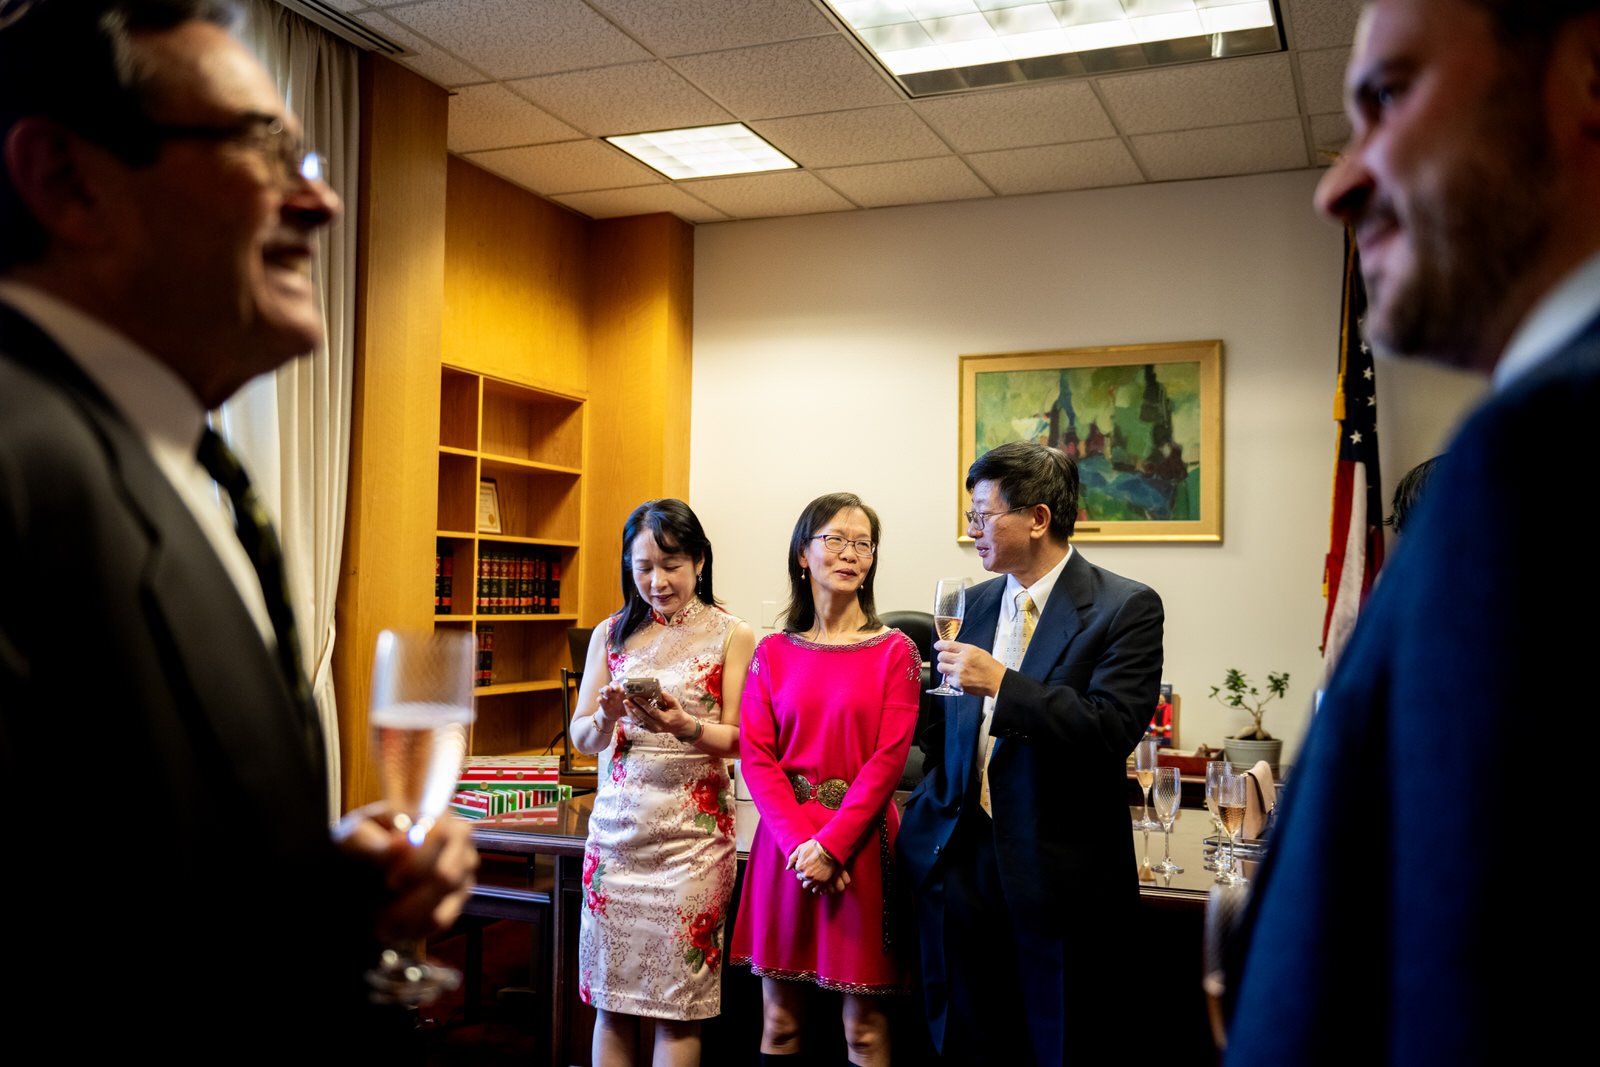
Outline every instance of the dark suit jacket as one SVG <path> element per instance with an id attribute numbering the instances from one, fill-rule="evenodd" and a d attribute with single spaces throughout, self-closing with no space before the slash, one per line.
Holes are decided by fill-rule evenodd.
<path id="1" fill-rule="evenodd" d="M 106 1042 L 122 1050 L 207 1044 L 214 1031 L 248 1039 L 256 1050 L 350 1015 L 366 952 L 372 887 L 360 887 L 329 841 L 323 762 L 306 744 L 294 697 L 203 533 L 131 428 L 73 363 L 28 320 L 0 304 L 0 558 L 7 570 L 0 602 L 0 778 L 9 813 L 7 876 L 0 880 L 9 929 L 6 997 L 14 1018 L 42 1028 L 59 1011 L 100 1021 L 95 1027 L 72 1026 L 71 1048 Z"/>
<path id="2" fill-rule="evenodd" d="M 1457 433 L 1359 619 L 1286 785 L 1284 809 L 1233 948 L 1230 1064 L 1553 1062 L 1584 1015 L 1593 973 L 1587 880 L 1580 875 L 1593 833 L 1585 664 L 1595 655 L 1600 579 L 1592 522 L 1594 423 L 1600 404 L 1599 319 L 1572 345 L 1484 404 Z"/>
<path id="3" fill-rule="evenodd" d="M 1085 921 L 1081 908 L 1116 899 L 1130 906 L 1137 898 L 1136 870 L 1126 797 L 1125 761 L 1155 712 L 1161 676 L 1163 609 L 1152 589 L 1094 566 L 1075 550 L 1044 607 L 1020 669 L 1006 671 L 993 712 L 990 786 L 997 860 L 1007 902 L 1016 918 L 1046 937 L 1060 937 L 1068 927 Z M 971 696 L 947 699 L 944 729 L 931 735 L 942 755 L 907 802 L 897 847 L 914 888 L 925 887 L 942 870 L 942 858 L 965 804 L 976 804 L 975 757 L 983 700 Z M 959 641 L 988 649 L 994 644 L 1005 578 L 985 582 L 971 591 Z"/>

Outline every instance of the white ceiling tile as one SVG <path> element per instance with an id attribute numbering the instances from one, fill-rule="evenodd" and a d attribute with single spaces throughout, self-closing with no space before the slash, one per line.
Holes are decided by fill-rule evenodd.
<path id="1" fill-rule="evenodd" d="M 370 12 L 357 15 L 358 20 L 416 53 L 399 61 L 433 83 L 447 88 L 470 83 L 483 82 L 488 78 L 484 73 L 384 15 Z"/>
<path id="2" fill-rule="evenodd" d="M 490 83 L 460 88 L 449 100 L 448 145 L 450 152 L 461 153 L 485 149 L 527 145 L 579 139 L 583 134 L 536 107 L 499 84 Z"/>
<path id="3" fill-rule="evenodd" d="M 688 222 L 694 223 L 726 220 L 726 215 L 671 185 L 656 185 L 641 187 L 559 195 L 551 199 L 591 218 L 611 218 L 664 212 L 674 214 Z"/>
<path id="4" fill-rule="evenodd" d="M 1342 114 L 1312 116 L 1310 120 L 1312 144 L 1315 159 L 1320 163 L 1331 162 L 1330 154 L 1341 152 L 1349 141 L 1351 129 L 1348 117 Z"/>
<path id="5" fill-rule="evenodd" d="M 948 147 L 908 105 L 895 105 L 841 112 L 765 120 L 751 124 L 752 128 L 791 158 L 807 168 L 830 167 L 929 157 L 949 153 Z"/>
<path id="6" fill-rule="evenodd" d="M 771 118 L 894 103 L 901 99 L 874 66 L 846 40 L 836 35 L 685 57 L 675 60 L 673 65 L 692 82 L 726 108 L 747 119 Z"/>
<path id="7" fill-rule="evenodd" d="M 473 163 L 542 195 L 546 195 L 661 183 L 665 180 L 661 175 L 605 143 L 594 141 L 575 141 L 555 144 L 487 151 L 464 154 Z"/>
<path id="8" fill-rule="evenodd" d="M 723 50 L 836 33 L 834 25 L 808 0 L 594 0 L 593 6 L 604 12 L 651 50 L 666 56 Z"/>
<path id="9" fill-rule="evenodd" d="M 602 136 L 733 122 L 732 116 L 664 64 L 652 61 L 513 81 L 507 84 L 515 91 L 590 134 Z"/>
<path id="10" fill-rule="evenodd" d="M 381 6 L 381 4 L 370 4 L 365 0 L 322 0 L 326 5 L 346 12 L 351 12 L 367 8 L 371 6 Z"/>
<path id="11" fill-rule="evenodd" d="M 1289 30 L 1289 43 L 1295 49 L 1312 49 L 1351 45 L 1354 39 L 1355 29 L 1363 0 L 1287 0 L 1286 24 Z"/>
<path id="12" fill-rule="evenodd" d="M 953 157 L 881 163 L 814 171 L 819 178 L 862 207 L 882 207 L 900 204 L 948 201 L 989 197 L 994 194 L 960 159 Z"/>
<path id="13" fill-rule="evenodd" d="M 912 105 L 936 131 L 940 133 L 960 152 L 970 152 L 1112 137 L 1116 131 L 1087 82 L 1073 81 L 1026 87 L 986 90 L 970 94 L 918 101 Z"/>
<path id="14" fill-rule="evenodd" d="M 1142 183 L 1143 177 L 1121 139 L 1112 139 L 976 153 L 966 157 L 969 164 L 1002 195 L 1011 195 Z"/>
<path id="15" fill-rule="evenodd" d="M 685 187 L 696 197 L 734 218 L 747 218 L 806 214 L 850 210 L 854 205 L 809 173 L 789 171 L 769 174 L 698 180 Z"/>
<path id="16" fill-rule="evenodd" d="M 390 10 L 391 16 L 455 53 L 471 56 L 476 64 L 496 78 L 511 78 L 648 59 L 648 53 L 580 0 L 447 0 L 426 0 L 415 5 Z"/>
<path id="17" fill-rule="evenodd" d="M 1288 55 L 1280 54 L 1182 66 L 1100 78 L 1096 84 L 1118 128 L 1126 135 L 1245 123 L 1292 116 L 1298 109 Z"/>
<path id="18" fill-rule="evenodd" d="M 1310 166 L 1300 119 L 1296 118 L 1262 123 L 1145 135 L 1132 138 L 1134 151 L 1151 180 L 1174 180 L 1213 177 L 1296 169 Z"/>
<path id="19" fill-rule="evenodd" d="M 1350 48 L 1333 48 L 1299 53 L 1298 60 L 1303 94 L 1306 111 L 1311 115 L 1342 112 L 1344 101 L 1343 79 L 1350 53 Z"/>

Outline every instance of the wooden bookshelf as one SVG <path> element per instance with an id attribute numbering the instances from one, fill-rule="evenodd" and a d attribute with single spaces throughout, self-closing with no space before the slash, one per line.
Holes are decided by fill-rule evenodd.
<path id="1" fill-rule="evenodd" d="M 563 730 L 560 671 L 570 658 L 566 630 L 579 620 L 579 556 L 581 545 L 586 402 L 582 397 L 511 382 L 445 363 L 441 371 L 436 548 L 453 561 L 451 612 L 435 615 L 435 625 L 492 634 L 492 681 L 476 690 L 478 716 L 471 735 L 470 750 L 475 756 L 544 751 Z M 498 557 L 530 558 L 559 567 L 559 578 L 545 582 L 540 591 L 555 594 L 556 604 L 495 609 L 477 600 L 480 563 Z M 501 530 L 493 532 L 478 530 L 479 483 L 485 478 L 496 481 Z"/>

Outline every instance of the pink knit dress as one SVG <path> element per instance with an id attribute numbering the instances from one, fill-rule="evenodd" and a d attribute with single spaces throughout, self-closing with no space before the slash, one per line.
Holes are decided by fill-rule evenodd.
<path id="1" fill-rule="evenodd" d="M 892 900 L 893 844 L 899 820 L 892 798 L 905 764 L 917 717 L 921 663 L 914 642 L 898 630 L 889 631 L 854 645 L 820 645 L 786 632 L 767 636 L 755 651 L 741 704 L 741 770 L 761 817 L 750 848 L 730 954 L 731 963 L 749 965 L 760 976 L 809 981 L 825 988 L 859 994 L 889 993 L 907 989 L 907 975 L 886 934 L 886 900 Z M 819 896 L 806 891 L 785 864 L 792 850 L 812 837 L 845 865 L 853 880 L 843 893 Z M 802 775 L 812 785 L 839 778 L 848 787 L 836 811 L 814 796 L 802 802 L 789 775 Z"/>

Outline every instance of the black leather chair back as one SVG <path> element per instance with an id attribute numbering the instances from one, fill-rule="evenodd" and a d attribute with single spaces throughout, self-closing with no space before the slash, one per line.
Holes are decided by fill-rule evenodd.
<path id="1" fill-rule="evenodd" d="M 923 663 L 921 675 L 921 694 L 915 739 L 900 784 L 900 789 L 913 789 L 923 776 L 927 752 L 924 746 L 924 737 L 930 727 L 937 725 L 944 712 L 944 698 L 927 695 L 926 690 L 933 687 L 932 646 L 934 639 L 933 615 L 927 611 L 898 610 L 880 613 L 880 617 L 885 624 L 906 633 L 917 646 Z"/>

